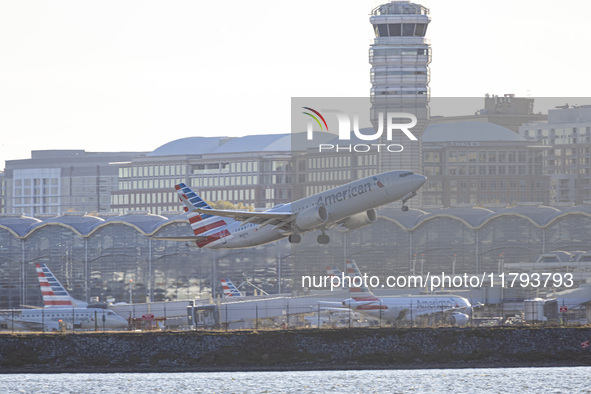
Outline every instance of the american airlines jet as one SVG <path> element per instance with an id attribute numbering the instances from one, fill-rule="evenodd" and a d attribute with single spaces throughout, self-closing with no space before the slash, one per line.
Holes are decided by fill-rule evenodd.
<path id="1" fill-rule="evenodd" d="M 263 212 L 255 212 L 213 209 L 184 183 L 178 184 L 176 188 L 195 236 L 185 237 L 154 237 L 154 239 L 182 241 L 194 241 L 198 247 L 214 249 L 235 249 L 252 247 L 276 241 L 287 237 L 291 243 L 300 243 L 303 232 L 320 231 L 317 241 L 321 244 L 328 244 L 330 239 L 326 231 L 337 226 L 345 230 L 353 230 L 377 221 L 376 208 L 401 199 L 403 211 L 407 211 L 406 201 L 415 196 L 417 191 L 426 182 L 426 177 L 407 171 L 390 171 L 364 178 L 287 204 L 281 204 Z"/>
<path id="2" fill-rule="evenodd" d="M 87 303 L 74 299 L 58 281 L 45 264 L 39 263 L 35 265 L 44 303 L 44 308 L 36 309 L 5 310 L 0 312 L 0 328 L 6 329 L 50 331 L 59 329 L 61 324 L 70 324 L 75 328 L 85 329 L 106 328 L 128 328 L 128 321 L 111 311 L 103 308 L 89 308 Z"/>
<path id="3" fill-rule="evenodd" d="M 442 316 L 449 322 L 455 325 L 462 326 L 466 325 L 470 318 L 467 313 L 471 313 L 472 306 L 466 298 L 453 295 L 420 295 L 416 296 L 408 295 L 377 298 L 369 288 L 362 284 L 359 288 L 352 285 L 349 289 L 350 298 L 342 302 L 342 306 L 373 317 L 390 321 L 401 320 L 413 321 L 422 316 L 435 315 Z M 347 261 L 347 273 L 350 278 L 362 276 L 354 261 Z"/>

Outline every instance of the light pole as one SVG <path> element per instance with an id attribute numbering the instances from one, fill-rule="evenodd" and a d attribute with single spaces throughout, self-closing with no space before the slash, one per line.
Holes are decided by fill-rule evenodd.
<path id="1" fill-rule="evenodd" d="M 498 262 L 498 274 L 500 275 L 504 270 L 503 263 L 504 265 L 504 256 L 505 252 L 503 252 L 499 255 Z"/>
<path id="2" fill-rule="evenodd" d="M 420 260 L 421 268 L 421 278 L 423 275 L 423 269 L 425 260 L 424 258 L 424 254 L 419 255 L 421 256 Z"/>
<path id="3" fill-rule="evenodd" d="M 129 281 L 129 293 L 130 297 L 129 300 L 129 304 L 132 304 L 133 303 L 132 298 L 132 287 L 133 279 L 130 278 Z"/>
<path id="4" fill-rule="evenodd" d="M 281 259 L 282 261 L 281 252 L 281 247 L 279 241 L 277 244 L 277 255 L 278 267 L 277 271 L 278 281 L 278 294 L 282 293 L 281 292 Z"/>

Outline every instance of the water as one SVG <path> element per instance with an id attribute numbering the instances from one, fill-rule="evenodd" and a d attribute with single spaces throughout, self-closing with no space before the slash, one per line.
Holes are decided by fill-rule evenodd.
<path id="1" fill-rule="evenodd" d="M 591 393 L 591 367 L 562 367 L 558 368 L 518 368 L 383 370 L 319 371 L 255 372 L 166 373 L 56 374 L 14 374 L 0 375 L 0 392 L 45 393 L 72 393 L 159 392 L 190 393 L 200 392 L 217 393 L 263 393 L 292 392 L 305 393 L 312 392 L 335 393 L 353 392 L 432 393 L 446 392 L 461 393 L 505 393 L 509 392 L 532 393 Z"/>

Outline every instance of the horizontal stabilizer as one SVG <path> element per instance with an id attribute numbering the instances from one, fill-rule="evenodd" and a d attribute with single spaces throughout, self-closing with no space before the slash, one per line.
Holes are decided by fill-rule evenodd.
<path id="1" fill-rule="evenodd" d="M 259 224 L 270 219 L 282 220 L 289 219 L 293 216 L 290 212 L 255 212 L 236 210 L 228 210 L 210 209 L 196 208 L 192 211 L 202 214 L 207 214 L 231 218 L 240 221 L 245 221 L 249 219 L 249 223 L 257 223 Z"/>

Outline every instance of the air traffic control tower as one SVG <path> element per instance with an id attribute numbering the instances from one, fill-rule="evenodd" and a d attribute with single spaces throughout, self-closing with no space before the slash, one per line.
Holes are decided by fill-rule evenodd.
<path id="1" fill-rule="evenodd" d="M 395 169 L 406 169 L 420 173 L 421 169 L 421 135 L 425 128 L 429 115 L 429 64 L 431 60 L 430 43 L 424 37 L 430 21 L 429 10 L 424 6 L 406 1 L 394 1 L 379 6 L 372 10 L 370 20 L 375 32 L 375 38 L 369 52 L 369 59 L 371 66 L 371 121 L 374 129 L 378 130 L 378 115 L 390 112 L 405 112 L 414 114 L 419 122 L 411 131 L 420 141 L 412 142 L 402 133 L 393 133 L 392 141 L 385 140 L 385 131 L 381 143 L 400 144 L 405 148 L 401 154 L 380 154 L 380 172 Z M 400 123 L 408 123 L 409 119 L 400 119 Z"/>

